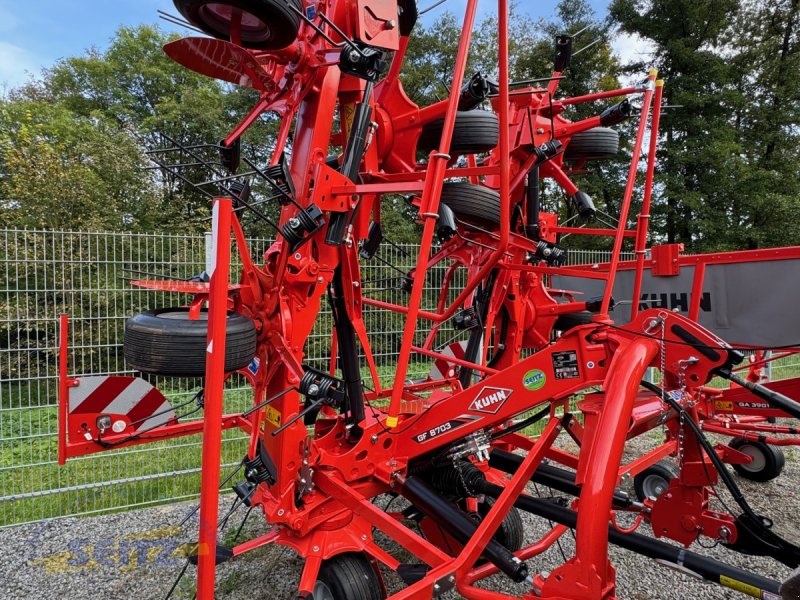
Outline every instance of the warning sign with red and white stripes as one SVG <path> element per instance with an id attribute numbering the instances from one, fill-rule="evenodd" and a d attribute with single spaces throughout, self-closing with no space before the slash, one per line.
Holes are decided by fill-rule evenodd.
<path id="1" fill-rule="evenodd" d="M 429 373 L 429 377 L 433 380 L 441 380 L 447 378 L 452 378 L 456 376 L 457 372 L 457 366 L 443 358 L 437 358 L 434 362 Z M 442 355 L 459 359 L 464 359 L 467 344 L 466 340 L 461 342 L 455 342 L 451 344 L 441 352 Z"/>
<path id="2" fill-rule="evenodd" d="M 78 378 L 77 385 L 69 388 L 69 430 L 71 434 L 83 437 L 87 427 L 95 431 L 97 417 L 105 415 L 111 417 L 111 428 L 113 433 L 131 433 L 148 430 L 175 420 L 176 415 L 170 403 L 158 389 L 143 379 L 131 376 L 91 376 Z"/>

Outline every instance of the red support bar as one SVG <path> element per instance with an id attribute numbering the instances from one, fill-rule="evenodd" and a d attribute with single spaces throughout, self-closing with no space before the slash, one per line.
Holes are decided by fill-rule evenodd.
<path id="1" fill-rule="evenodd" d="M 429 162 L 429 173 L 425 183 L 420 211 L 420 216 L 425 222 L 418 256 L 418 264 L 425 264 L 429 258 L 434 236 L 440 198 L 457 113 L 460 91 L 463 81 L 477 8 L 477 0 L 468 0 L 453 73 L 452 88 L 443 124 L 441 141 L 438 151 L 431 152 Z M 410 351 L 413 344 L 425 280 L 424 276 L 414 278 L 396 371 L 395 380 L 386 422 L 388 427 L 395 427 L 398 423 L 398 417 L 403 391 L 403 386 L 409 365 Z M 508 151 L 507 104 L 508 81 L 502 81 L 503 77 L 502 68 L 503 62 L 501 57 L 501 101 L 506 103 L 500 119 L 500 153 L 505 163 L 501 162 L 501 177 L 508 181 Z M 508 220 L 502 220 L 507 195 L 504 197 L 501 190 L 501 230 L 505 230 L 507 239 L 509 225 Z M 506 142 L 506 152 L 503 157 L 503 138 Z M 503 126 L 503 113 L 505 113 L 505 132 Z M 506 92 L 506 98 L 502 98 L 503 88 Z M 507 205 L 504 211 L 507 217 L 508 209 Z"/>
<path id="2" fill-rule="evenodd" d="M 206 363 L 206 381 L 204 397 L 204 409 L 199 539 L 198 545 L 197 600 L 213 600 L 215 590 L 216 558 L 220 469 L 221 457 L 223 396 L 224 395 L 228 284 L 230 261 L 232 203 L 230 199 L 218 198 L 214 202 L 213 213 L 216 256 L 214 271 L 211 276 L 210 287 L 208 325 L 208 345 Z"/>
<path id="3" fill-rule="evenodd" d="M 604 384 L 605 400 L 596 431 L 581 450 L 581 463 L 589 466 L 582 480 L 577 481 L 581 488 L 576 529 L 576 548 L 575 557 L 554 571 L 546 580 L 542 596 L 548 598 L 605 598 L 610 585 L 613 589 L 613 572 L 609 570 L 608 547 L 608 529 L 613 497 L 619 475 L 619 468 L 627 436 L 627 430 L 640 383 L 647 367 L 658 354 L 660 344 L 653 339 L 637 338 L 615 353 Z"/>
<path id="4" fill-rule="evenodd" d="M 624 237 L 624 233 L 629 213 L 638 170 L 638 166 L 644 135 L 647 125 L 647 118 L 650 108 L 657 71 L 652 69 L 648 78 L 648 84 L 644 98 L 638 131 L 632 153 L 632 158 L 618 224 L 618 235 L 615 240 L 612 251 L 607 284 L 605 290 L 601 307 L 599 312 L 601 317 L 607 317 L 610 305 Z"/>
<path id="5" fill-rule="evenodd" d="M 637 265 L 636 270 L 633 291 L 631 314 L 631 319 L 635 318 L 638 313 L 642 283 L 647 239 L 650 221 L 650 213 L 659 129 L 663 87 L 663 80 L 656 81 L 655 96 L 650 134 L 650 140 L 643 203 L 641 211 L 638 217 L 636 233 L 637 237 L 635 247 Z"/>
<path id="6" fill-rule="evenodd" d="M 412 346 L 412 351 L 436 359 L 440 359 L 461 366 L 490 374 L 494 374 L 498 372 L 497 370 L 451 356 L 445 355 L 416 346 Z"/>
<path id="7" fill-rule="evenodd" d="M 556 226 L 551 228 L 550 231 L 557 233 L 602 236 L 614 236 L 618 235 L 618 231 L 613 229 L 599 228 L 591 228 L 569 227 Z M 636 230 L 626 230 L 621 234 L 625 237 L 636 237 L 637 233 Z"/>
<path id="8" fill-rule="evenodd" d="M 631 87 L 579 96 L 559 100 L 558 103 L 563 106 L 576 104 L 594 101 L 607 98 L 613 98 L 633 94 L 640 93 L 644 91 L 641 87 L 634 86 Z"/>
<path id="9" fill-rule="evenodd" d="M 700 263 L 695 268 L 691 293 L 690 306 L 688 315 L 691 320 L 698 321 L 699 317 L 705 273 L 706 265 L 705 263 Z"/>
<path id="10" fill-rule="evenodd" d="M 640 338 L 631 342 L 629 346 L 614 356 L 604 385 L 606 400 L 598 423 L 597 434 L 593 436 L 589 448 L 582 450 L 587 452 L 586 464 L 591 465 L 582 484 L 580 503 L 584 510 L 579 511 L 576 532 L 576 555 L 586 567 L 594 567 L 604 580 L 607 576 L 606 569 L 608 561 L 608 519 L 619 472 L 617 467 L 620 463 L 626 439 L 628 425 L 639 386 L 646 369 L 657 354 L 660 347 L 658 343 L 649 339 Z"/>

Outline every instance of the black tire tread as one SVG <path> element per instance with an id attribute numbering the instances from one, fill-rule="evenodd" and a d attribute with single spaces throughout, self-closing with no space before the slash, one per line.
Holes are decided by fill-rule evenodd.
<path id="1" fill-rule="evenodd" d="M 731 440 L 728 445 L 732 448 L 739 450 L 742 446 L 749 445 L 756 446 L 765 454 L 766 464 L 764 469 L 756 472 L 745 469 L 746 465 L 733 465 L 735 471 L 742 477 L 749 480 L 757 482 L 766 482 L 776 478 L 780 475 L 785 465 L 785 455 L 781 448 L 773 446 L 761 441 L 756 441 L 750 440 L 740 437 L 736 437 Z"/>
<path id="2" fill-rule="evenodd" d="M 188 319 L 188 308 L 166 308 L 145 311 L 126 321 L 123 350 L 127 365 L 132 369 L 153 375 L 187 377 L 204 376 L 207 339 L 207 320 L 192 321 Z M 239 313 L 229 313 L 227 321 L 225 367 L 227 373 L 246 367 L 255 356 L 257 339 L 255 325 L 251 319 Z M 175 319 L 159 318 L 162 314 L 171 312 L 186 313 L 186 318 Z"/>
<path id="3" fill-rule="evenodd" d="M 519 550 L 523 547 L 524 539 L 524 527 L 521 515 L 518 509 L 512 506 L 504 518 L 500 526 L 495 533 L 494 539 L 509 550 L 515 552 Z M 493 505 L 494 501 L 488 499 L 479 505 L 479 512 L 483 518 L 486 516 Z"/>
<path id="4" fill-rule="evenodd" d="M 490 224 L 496 226 L 500 224 L 500 195 L 494 190 L 485 186 L 462 182 L 446 182 L 443 187 L 440 201 L 445 204 L 461 219 L 482 224 Z"/>
<path id="5" fill-rule="evenodd" d="M 362 553 L 344 553 L 335 556 L 323 562 L 318 578 L 325 583 L 333 594 L 335 600 L 384 600 L 384 595 L 381 583 L 371 563 Z"/>
<path id="6" fill-rule="evenodd" d="M 459 111 L 456 117 L 450 151 L 450 156 L 488 152 L 497 146 L 499 139 L 499 120 L 495 113 L 483 110 L 474 110 L 472 111 Z M 442 134 L 444 119 L 437 119 L 424 126 L 417 145 L 419 151 L 427 153 L 438 149 Z"/>
<path id="7" fill-rule="evenodd" d="M 575 134 L 568 143 L 564 152 L 564 160 L 568 161 L 595 160 L 611 159 L 619 153 L 619 134 L 617 130 L 604 127 L 596 127 L 589 130 Z"/>
<path id="8" fill-rule="evenodd" d="M 300 16 L 289 8 L 290 4 L 299 10 L 304 9 L 300 0 L 172 0 L 175 6 L 182 16 L 209 36 L 221 39 L 229 39 L 229 36 L 207 25 L 200 15 L 201 7 L 213 2 L 230 5 L 243 9 L 256 16 L 266 23 L 273 23 L 272 31 L 278 34 L 269 40 L 257 41 L 248 40 L 246 34 L 242 36 L 241 45 L 246 48 L 269 50 L 283 49 L 296 39 L 301 22 Z M 276 16 L 280 23 L 274 23 Z"/>
<path id="9" fill-rule="evenodd" d="M 680 475 L 680 471 L 677 465 L 668 460 L 661 460 L 646 469 L 634 477 L 634 488 L 637 498 L 641 501 L 646 500 L 643 487 L 645 479 L 652 474 L 656 474 L 662 477 L 668 481 Z"/>

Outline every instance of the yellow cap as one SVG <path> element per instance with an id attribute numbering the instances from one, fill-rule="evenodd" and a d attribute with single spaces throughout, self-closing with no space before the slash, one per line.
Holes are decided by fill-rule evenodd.
<path id="1" fill-rule="evenodd" d="M 398 424 L 398 417 L 394 416 L 387 417 L 385 425 L 389 428 L 393 428 L 397 426 Z"/>
<path id="2" fill-rule="evenodd" d="M 655 82 L 656 87 L 663 87 L 664 85 L 664 80 L 662 79 L 660 79 Z"/>
<path id="3" fill-rule="evenodd" d="M 656 69 L 652 69 L 649 71 L 649 75 L 652 77 L 656 77 L 658 73 L 658 70 Z"/>

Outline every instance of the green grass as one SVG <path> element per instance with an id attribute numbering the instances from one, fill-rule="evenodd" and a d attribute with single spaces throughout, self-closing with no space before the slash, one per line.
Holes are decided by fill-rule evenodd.
<path id="1" fill-rule="evenodd" d="M 127 507 L 164 503 L 197 496 L 200 485 L 200 474 L 193 472 L 200 466 L 201 440 L 199 435 L 161 441 L 122 450 L 106 452 L 71 461 L 61 468 L 57 463 L 57 410 L 55 404 L 55 385 L 34 382 L 15 386 L 3 385 L 0 404 L 0 495 L 6 498 L 0 505 L 0 526 L 68 515 L 104 513 Z M 245 435 L 239 430 L 224 431 L 222 464 L 236 464 L 243 457 L 247 446 Z M 245 410 L 252 402 L 251 392 L 245 389 L 226 391 L 225 410 L 230 413 Z M 772 378 L 779 379 L 800 376 L 800 361 L 794 356 L 774 362 Z M 393 386 L 396 369 L 392 364 L 378 366 L 379 378 L 384 389 Z M 411 364 L 407 379 L 417 379 L 427 375 L 431 362 L 420 360 Z M 150 478 L 107 486 L 80 488 L 105 481 Z M 540 434 L 544 420 L 524 430 L 528 436 Z M 362 373 L 366 386 L 374 387 L 368 371 L 365 367 Z M 728 382 L 718 379 L 712 385 L 726 387 Z M 68 491 L 47 493 L 60 488 L 75 488 Z M 181 401 L 173 396 L 174 403 Z"/>
<path id="2" fill-rule="evenodd" d="M 6 500 L 1 503 L 0 526 L 68 515 L 102 513 L 130 506 L 159 503 L 196 496 L 200 485 L 200 474 L 192 472 L 200 466 L 201 436 L 195 435 L 101 453 L 68 461 L 64 467 L 57 464 L 57 408 L 51 404 L 22 410 L 3 410 L 0 416 L 0 489 Z M 247 441 L 240 430 L 223 431 L 222 464 L 238 463 L 246 451 Z M 240 412 L 252 403 L 250 391 L 230 390 L 226 393 L 225 412 Z M 96 483 L 142 478 L 107 486 L 91 487 Z M 68 490 L 55 493 L 47 493 L 64 488 Z"/>

